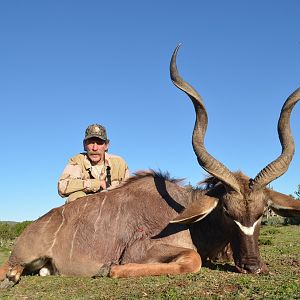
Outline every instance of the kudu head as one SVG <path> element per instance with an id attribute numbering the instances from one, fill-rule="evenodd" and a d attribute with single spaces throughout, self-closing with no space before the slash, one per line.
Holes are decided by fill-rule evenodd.
<path id="1" fill-rule="evenodd" d="M 204 139 L 208 121 L 207 113 L 201 97 L 194 88 L 180 77 L 176 64 L 176 58 L 179 46 L 177 46 L 172 56 L 170 67 L 170 75 L 174 84 L 188 95 L 194 105 L 196 116 L 192 140 L 193 148 L 200 166 L 211 175 L 218 184 L 208 193 L 202 195 L 182 212 L 172 223 L 187 223 L 198 222 L 218 208 L 221 212 L 216 223 L 224 227 L 224 235 L 228 236 L 228 242 L 230 242 L 236 267 L 239 272 L 246 273 L 260 273 L 267 270 L 260 257 L 258 245 L 258 239 L 261 219 L 265 209 L 269 207 L 282 216 L 300 215 L 300 201 L 294 200 L 290 197 L 266 188 L 268 184 L 286 172 L 294 154 L 294 143 L 290 127 L 290 113 L 300 97 L 300 88 L 293 92 L 287 99 L 282 108 L 278 123 L 278 133 L 282 149 L 281 155 L 261 170 L 253 180 L 240 173 L 233 173 L 229 169 L 207 152 L 204 143 Z"/>

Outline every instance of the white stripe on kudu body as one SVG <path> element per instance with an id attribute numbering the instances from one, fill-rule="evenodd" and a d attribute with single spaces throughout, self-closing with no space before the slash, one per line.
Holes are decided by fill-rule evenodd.
<path id="1" fill-rule="evenodd" d="M 255 228 L 255 227 L 258 223 L 259 221 L 260 223 L 261 218 L 259 218 L 251 227 L 243 226 L 242 224 L 235 220 L 234 221 L 239 227 L 244 234 L 249 235 L 253 235 Z"/>
<path id="2" fill-rule="evenodd" d="M 69 255 L 70 262 L 72 260 L 73 252 L 74 244 L 74 240 L 75 242 L 77 232 L 79 227 L 77 226 L 73 234 L 72 242 L 71 243 L 71 247 Z M 87 203 L 87 199 L 83 207 L 83 208 L 80 213 L 78 219 L 80 219 L 80 218 L 82 214 L 82 212 L 83 214 L 85 210 L 88 202 Z"/>
<path id="3" fill-rule="evenodd" d="M 49 251 L 52 255 L 52 250 L 56 242 L 56 240 L 57 236 L 65 221 L 64 212 L 66 206 L 64 206 L 61 213 L 62 217 L 62 221 L 60 225 L 58 227 L 55 233 L 54 234 L 54 238 L 51 246 L 49 250 Z"/>

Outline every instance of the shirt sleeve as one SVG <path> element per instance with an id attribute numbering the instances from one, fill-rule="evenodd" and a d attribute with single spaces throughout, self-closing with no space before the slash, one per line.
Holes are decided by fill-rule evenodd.
<path id="1" fill-rule="evenodd" d="M 125 167 L 124 178 L 123 176 L 124 180 L 125 180 L 129 178 L 130 176 L 130 171 L 129 171 L 127 163 L 125 161 Z"/>
<path id="2" fill-rule="evenodd" d="M 73 193 L 78 191 L 82 191 L 86 193 L 97 192 L 100 188 L 100 179 L 84 179 L 83 173 L 81 168 L 79 164 L 69 161 L 58 181 L 58 192 L 61 197 L 66 197 Z"/>

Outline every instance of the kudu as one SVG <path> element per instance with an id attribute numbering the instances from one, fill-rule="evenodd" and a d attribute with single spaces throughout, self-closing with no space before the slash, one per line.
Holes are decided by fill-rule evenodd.
<path id="1" fill-rule="evenodd" d="M 121 186 L 110 190 L 86 196 L 75 201 L 53 209 L 27 227 L 17 240 L 10 257 L 0 270 L 1 287 L 8 287 L 14 285 L 23 273 L 45 272 L 73 276 L 94 276 L 127 277 L 187 273 L 199 271 L 203 262 L 215 256 L 230 243 L 236 268 L 241 273 L 259 273 L 268 271 L 259 254 L 258 241 L 261 219 L 264 211 L 268 206 L 281 216 L 300 215 L 300 202 L 288 196 L 266 188 L 268 184 L 286 172 L 294 154 L 294 144 L 290 128 L 290 113 L 300 97 L 300 88 L 291 94 L 283 105 L 278 124 L 278 132 L 283 151 L 280 156 L 261 170 L 255 178 L 251 179 L 239 172 L 231 172 L 221 163 L 208 153 L 204 145 L 204 138 L 208 121 L 205 107 L 199 94 L 179 76 L 176 65 L 178 46 L 173 53 L 170 66 L 171 79 L 176 86 L 187 94 L 193 102 L 196 114 L 196 119 L 192 139 L 194 151 L 201 167 L 212 176 L 205 181 L 207 185 L 207 189 L 193 189 L 180 185 L 178 180 L 171 179 L 167 176 L 151 171 L 137 173 Z"/>

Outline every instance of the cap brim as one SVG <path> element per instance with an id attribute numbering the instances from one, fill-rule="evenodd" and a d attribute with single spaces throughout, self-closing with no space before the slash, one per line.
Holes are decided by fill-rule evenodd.
<path id="1" fill-rule="evenodd" d="M 102 136 L 96 135 L 89 135 L 85 137 L 84 140 L 85 141 L 88 139 L 92 138 L 96 138 L 100 139 L 104 141 L 107 141 L 108 139 Z"/>

